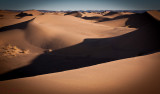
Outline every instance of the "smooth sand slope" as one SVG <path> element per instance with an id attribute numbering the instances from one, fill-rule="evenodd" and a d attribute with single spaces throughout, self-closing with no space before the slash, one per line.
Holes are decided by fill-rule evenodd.
<path id="1" fill-rule="evenodd" d="M 19 93 L 24 94 L 45 94 L 76 94 L 128 94 L 159 94 L 159 86 L 160 82 L 159 81 L 160 77 L 159 72 L 160 72 L 159 67 L 159 63 L 160 53 L 156 53 L 150 55 L 137 57 L 121 60 L 110 62 L 103 64 L 93 66 L 79 69 L 62 72 L 32 77 L 14 80 L 12 80 L 0 82 L 0 89 L 2 93 L 3 94 L 15 94 Z"/>
<path id="2" fill-rule="evenodd" d="M 9 93 L 14 94 L 20 93 L 25 94 L 97 94 L 159 94 L 159 71 L 158 64 L 160 56 L 159 51 L 159 21 L 153 18 L 157 13 L 157 12 L 152 15 L 149 12 L 138 14 L 127 12 L 82 13 L 81 12 L 65 13 L 44 13 L 34 10 L 26 11 L 24 13 L 32 14 L 32 16 L 25 16 L 20 18 L 14 17 L 21 12 L 0 11 L 1 16 L 0 29 L 0 81 L 0 90 L 5 94 Z"/>

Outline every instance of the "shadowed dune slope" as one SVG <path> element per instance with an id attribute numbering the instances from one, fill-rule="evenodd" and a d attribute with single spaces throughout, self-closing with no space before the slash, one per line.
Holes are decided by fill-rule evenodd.
<path id="1" fill-rule="evenodd" d="M 147 24 L 153 23 L 155 22 L 153 18 L 149 13 L 150 12 L 141 13 L 137 14 L 139 13 L 135 14 L 137 13 L 129 13 L 125 12 L 127 13 L 123 12 L 125 13 L 121 12 L 114 12 L 112 13 L 113 12 L 107 14 L 111 14 L 113 15 L 103 16 L 88 16 L 88 17 L 86 16 L 81 18 L 88 20 L 92 20 L 97 23 L 109 26 L 116 27 L 120 27 L 125 26 L 133 28 L 138 28 L 143 26 Z M 158 13 L 160 12 L 155 13 L 155 12 L 151 14 L 155 14 L 156 17 L 158 17 Z"/>
<path id="2" fill-rule="evenodd" d="M 109 57 L 113 57 L 116 56 L 116 58 L 123 57 L 124 54 L 124 56 L 129 56 L 129 54 L 135 54 L 139 55 L 148 51 L 154 50 L 160 48 L 159 45 L 159 30 L 160 30 L 158 22 L 156 22 L 152 17 L 152 21 L 151 19 L 148 20 L 151 20 L 151 23 L 146 24 L 133 32 L 128 33 L 117 37 L 108 38 L 98 39 L 86 39 L 81 43 L 77 45 L 63 49 L 59 51 L 60 50 L 55 51 L 59 54 L 72 55 L 88 55 L 98 57 L 96 56 Z M 115 56 L 115 53 L 119 53 L 117 54 Z M 85 54 L 83 53 L 84 51 L 85 53 Z M 100 52 L 99 54 L 97 53 Z M 125 54 L 126 51 L 126 55 Z M 123 52 L 123 55 L 122 54 Z M 113 53 L 113 56 L 112 55 Z"/>
<path id="3" fill-rule="evenodd" d="M 154 94 L 159 94 L 160 77 L 159 72 L 160 72 L 159 67 L 159 63 L 160 53 L 154 53 L 154 54 L 143 56 L 125 59 L 97 65 L 79 69 L 62 72 L 58 73 L 54 73 L 50 74 L 31 77 L 20 79 L 11 80 L 0 82 L 0 89 L 1 93 L 6 94 L 10 93 L 15 94 L 19 93 L 24 94 L 56 94 Z"/>
<path id="4" fill-rule="evenodd" d="M 29 14 L 21 12 L 22 13 L 17 14 L 16 17 L 20 17 L 21 18 L 27 16 L 34 16 L 31 14 Z"/>
<path id="5" fill-rule="evenodd" d="M 155 22 L 153 18 L 147 13 L 144 13 L 140 14 L 135 14 L 127 15 L 123 15 L 116 17 L 111 20 L 105 20 L 105 19 L 100 22 L 100 23 L 108 25 L 106 24 L 111 25 L 115 26 L 114 25 L 114 23 L 118 23 L 119 21 L 119 25 L 122 26 L 128 26 L 134 28 L 138 28 L 143 26 L 147 24 L 150 24 Z"/>

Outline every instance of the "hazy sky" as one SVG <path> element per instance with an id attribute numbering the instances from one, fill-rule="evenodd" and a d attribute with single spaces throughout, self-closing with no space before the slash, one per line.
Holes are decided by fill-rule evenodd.
<path id="1" fill-rule="evenodd" d="M 155 9 L 156 10 L 160 10 L 160 0 L 0 0 L 0 9 L 10 9 L 17 10 L 15 9 L 22 10 L 34 9 L 45 10 L 149 10 Z"/>

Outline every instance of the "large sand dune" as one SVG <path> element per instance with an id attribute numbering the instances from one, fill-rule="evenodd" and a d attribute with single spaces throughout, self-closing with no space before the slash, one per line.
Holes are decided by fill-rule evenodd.
<path id="1" fill-rule="evenodd" d="M 23 94 L 89 94 L 151 94 L 150 91 L 154 94 L 159 94 L 158 86 L 159 80 L 158 81 L 159 73 L 158 63 L 160 55 L 159 52 L 159 22 L 158 18 L 159 12 L 152 11 L 140 14 L 125 12 L 86 13 L 76 12 L 67 13 L 67 15 L 62 15 L 66 13 L 52 13 L 42 14 L 41 12 L 34 10 L 26 11 L 22 13 L 32 14 L 32 16 L 25 16 L 19 19 L 15 16 L 21 12 L 0 11 L 1 18 L 0 27 L 0 75 L 0 90 L 5 94 L 12 92 L 12 94 L 22 93 Z M 25 77 L 31 77 L 29 78 L 23 78 Z M 11 80 L 9 81 L 3 81 L 5 80 Z M 41 75 L 46 74 L 48 75 Z"/>
<path id="2" fill-rule="evenodd" d="M 159 82 L 160 77 L 159 72 L 160 72 L 159 67 L 159 61 L 160 53 L 156 53 L 149 55 L 143 56 L 120 60 L 94 66 L 79 69 L 56 73 L 32 77 L 12 80 L 0 82 L 0 89 L 3 94 L 7 94 L 10 93 L 15 94 L 19 93 L 26 94 L 36 94 L 34 93 L 43 94 L 76 94 L 109 94 L 159 94 L 159 88 L 160 80 Z"/>

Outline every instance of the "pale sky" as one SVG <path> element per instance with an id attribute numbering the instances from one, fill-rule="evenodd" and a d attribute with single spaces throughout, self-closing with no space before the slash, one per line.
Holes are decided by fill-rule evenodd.
<path id="1" fill-rule="evenodd" d="M 160 10 L 160 0 L 0 0 L 0 9 L 4 9 L 19 10 L 37 9 L 38 10 Z"/>

